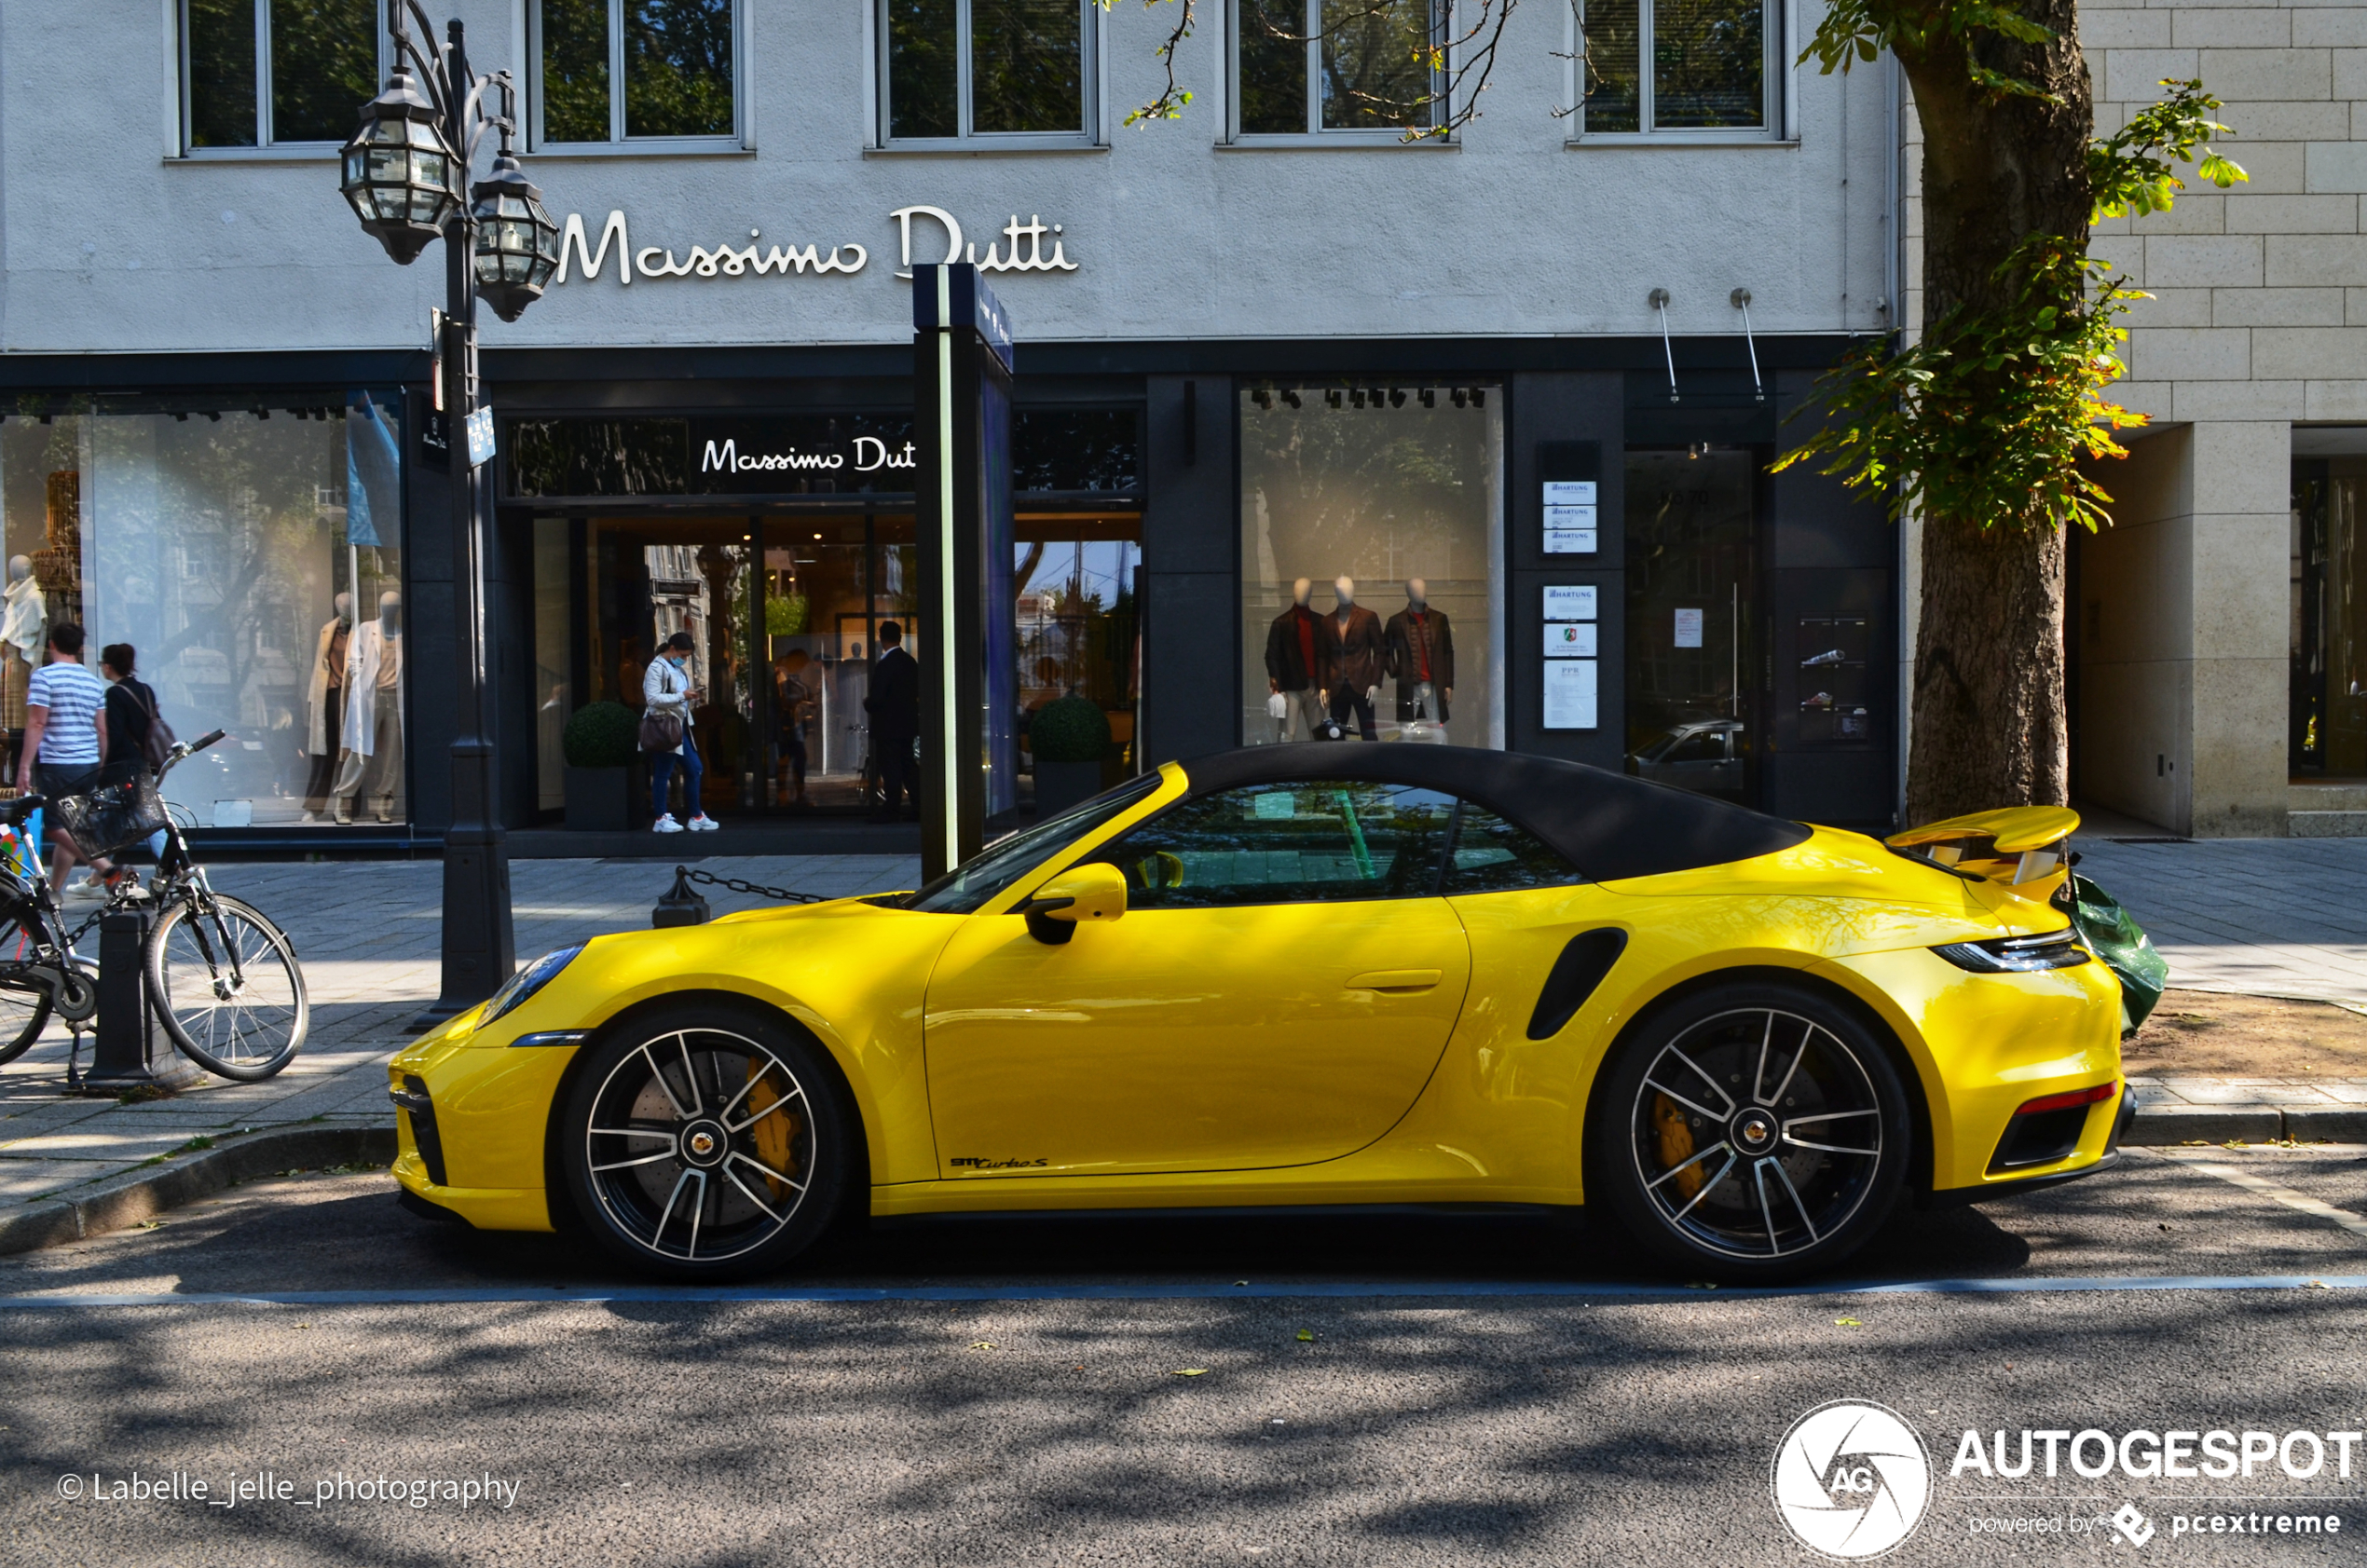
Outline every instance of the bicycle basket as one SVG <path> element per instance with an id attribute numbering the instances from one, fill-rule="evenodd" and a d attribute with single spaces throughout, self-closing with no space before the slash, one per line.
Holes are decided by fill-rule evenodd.
<path id="1" fill-rule="evenodd" d="M 103 856 L 144 839 L 167 826 L 170 819 L 155 778 L 145 774 L 132 781 L 103 787 L 86 795 L 60 798 L 53 803 L 60 823 L 84 855 Z"/>

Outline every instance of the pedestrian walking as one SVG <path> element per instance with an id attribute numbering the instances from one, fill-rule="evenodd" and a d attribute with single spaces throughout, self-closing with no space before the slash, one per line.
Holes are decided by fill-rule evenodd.
<path id="1" fill-rule="evenodd" d="M 107 685 L 103 711 L 105 743 L 100 787 L 136 783 L 144 776 L 156 776 L 175 736 L 161 716 L 158 701 L 153 689 L 136 678 L 136 648 L 130 644 L 105 645 L 101 653 L 101 673 Z M 106 877 L 110 888 L 137 874 L 130 868 L 118 866 Z M 160 829 L 146 840 L 150 852 L 161 857 L 166 835 Z"/>
<path id="2" fill-rule="evenodd" d="M 689 632 L 677 632 L 667 641 L 644 671 L 643 684 L 645 736 L 651 721 L 670 716 L 679 725 L 679 740 L 673 747 L 652 747 L 651 793 L 654 832 L 713 831 L 720 825 L 704 812 L 701 798 L 704 770 L 691 725 L 691 707 L 703 694 L 692 683 L 686 667 L 696 644 Z M 677 763 L 684 772 L 687 823 L 677 820 L 670 811 L 670 786 Z"/>
<path id="3" fill-rule="evenodd" d="M 86 639 L 81 626 L 61 621 L 48 630 L 47 662 L 29 678 L 26 702 L 26 725 L 17 787 L 54 799 L 86 794 L 98 785 L 105 757 L 106 735 L 101 714 L 108 688 L 80 661 Z M 82 857 L 71 836 L 54 825 L 50 830 L 52 891 L 63 897 L 70 870 Z M 77 896 L 98 896 L 103 890 L 98 883 L 87 881 L 76 888 Z M 90 863 L 93 879 L 113 871 L 108 862 L 94 858 Z"/>
<path id="4" fill-rule="evenodd" d="M 899 623 L 889 620 L 881 623 L 876 637 L 882 650 L 875 665 L 870 694 L 864 700 L 870 720 L 872 748 L 881 781 L 883 803 L 873 820 L 895 821 L 902 814 L 902 800 L 909 797 L 914 819 L 920 812 L 918 768 L 913 750 L 920 729 L 920 673 L 916 660 L 901 646 L 903 634 Z"/>

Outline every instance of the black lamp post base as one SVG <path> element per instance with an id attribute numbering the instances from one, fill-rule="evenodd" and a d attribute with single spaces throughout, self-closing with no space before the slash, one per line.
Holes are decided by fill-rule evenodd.
<path id="1" fill-rule="evenodd" d="M 452 828 L 445 835 L 441 993 L 437 1001 L 410 1020 L 406 1032 L 420 1032 L 435 1028 L 487 998 L 515 972 L 515 958 L 506 835 L 499 826 Z"/>

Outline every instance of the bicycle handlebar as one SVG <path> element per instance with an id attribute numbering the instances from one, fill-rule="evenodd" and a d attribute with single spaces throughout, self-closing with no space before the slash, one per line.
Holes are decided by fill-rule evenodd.
<path id="1" fill-rule="evenodd" d="M 159 771 L 159 777 L 180 762 L 226 738 L 226 730 L 218 729 L 194 741 L 178 743 L 168 752 L 163 768 Z"/>

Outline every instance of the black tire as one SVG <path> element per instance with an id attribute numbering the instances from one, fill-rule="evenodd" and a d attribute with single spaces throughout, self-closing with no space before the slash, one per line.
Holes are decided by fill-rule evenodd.
<path id="1" fill-rule="evenodd" d="M 1691 1278 L 1731 1284 L 1771 1284 L 1815 1273 L 1849 1258 L 1888 1219 L 1903 1188 L 1914 1135 L 1905 1091 L 1886 1043 L 1854 1011 L 1811 988 L 1745 980 L 1700 990 L 1643 1019 L 1619 1049 L 1594 1103 L 1589 1186 L 1640 1245 Z"/>
<path id="2" fill-rule="evenodd" d="M 234 897 L 210 893 L 204 913 L 187 899 L 172 901 L 158 918 L 143 949 L 153 1012 L 178 1049 L 206 1070 L 235 1081 L 253 1082 L 272 1077 L 298 1054 L 308 1028 L 308 999 L 300 965 L 288 937 L 258 909 Z"/>
<path id="3" fill-rule="evenodd" d="M 749 1277 L 778 1270 L 820 1238 L 849 1197 L 859 1125 L 832 1066 L 810 1036 L 779 1019 L 724 1006 L 690 1005 L 641 1016 L 591 1047 L 577 1072 L 557 1125 L 569 1195 L 584 1225 L 609 1253 L 638 1270 L 672 1279 L 711 1281 Z"/>

